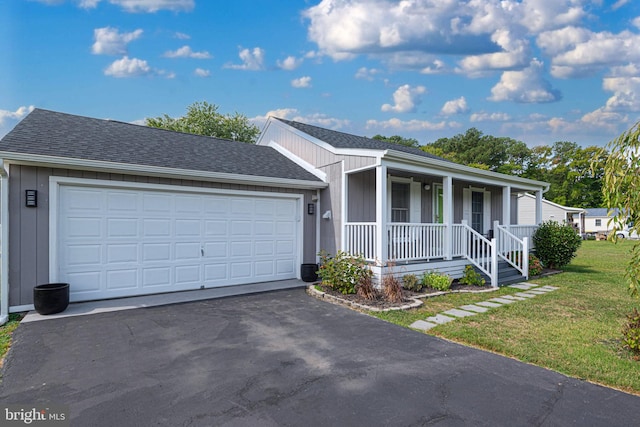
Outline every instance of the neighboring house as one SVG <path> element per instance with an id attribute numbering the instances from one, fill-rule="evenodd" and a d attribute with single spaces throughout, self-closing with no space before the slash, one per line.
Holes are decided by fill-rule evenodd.
<path id="1" fill-rule="evenodd" d="M 256 145 L 35 109 L 0 141 L 2 264 L 0 270 L 2 313 L 32 309 L 33 286 L 50 282 L 70 282 L 71 302 L 300 278 L 300 264 L 316 263 L 319 250 L 356 252 L 377 265 L 372 267 L 378 278 L 388 270 L 387 260 L 397 262 L 396 273 L 439 269 L 459 278 L 465 265 L 472 264 L 485 273 L 496 287 L 499 281 L 498 260 L 507 260 L 513 251 L 528 251 L 527 239 L 542 219 L 542 196 L 549 184 L 459 165 L 428 154 L 423 151 L 271 117 Z M 531 224 L 517 225 L 517 193 L 536 193 L 536 218 Z M 509 261 L 526 277 L 528 256 Z"/>
<path id="2" fill-rule="evenodd" d="M 573 224 L 581 235 L 584 231 L 581 227 L 582 222 L 581 219 L 586 209 L 578 208 L 568 207 L 543 199 L 542 202 L 542 222 L 551 220 L 560 223 Z M 518 224 L 535 223 L 536 196 L 525 193 L 518 196 Z"/>
<path id="3" fill-rule="evenodd" d="M 581 221 L 581 225 L 583 228 L 585 234 L 600 234 L 598 233 L 607 234 L 614 229 L 614 223 L 609 220 L 619 212 L 616 208 L 611 211 L 612 215 L 608 215 L 610 209 L 604 208 L 590 208 L 585 210 L 585 213 Z"/>

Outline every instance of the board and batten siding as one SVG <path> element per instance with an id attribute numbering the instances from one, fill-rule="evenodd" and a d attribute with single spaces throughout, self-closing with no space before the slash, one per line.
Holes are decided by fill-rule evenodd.
<path id="1" fill-rule="evenodd" d="M 316 263 L 316 215 L 308 215 L 306 211 L 306 203 L 312 203 L 311 199 L 316 191 L 252 185 L 246 185 L 132 175 L 17 165 L 11 165 L 9 177 L 9 224 L 10 228 L 9 253 L 14 255 L 9 257 L 9 306 L 33 304 L 33 286 L 49 282 L 49 176 L 55 176 L 137 183 L 143 183 L 201 188 L 235 190 L 275 193 L 304 194 L 304 207 L 300 213 L 303 224 L 303 263 Z M 37 189 L 38 208 L 25 208 L 24 197 L 25 189 Z"/>
<path id="2" fill-rule="evenodd" d="M 342 162 L 337 163 L 319 168 L 327 174 L 328 187 L 321 192 L 320 197 L 320 212 L 318 212 L 320 224 L 320 249 L 334 255 L 341 246 L 341 232 L 343 223 L 341 198 L 342 190 Z M 326 211 L 331 211 L 331 218 L 327 219 L 321 218 Z"/>
<path id="3" fill-rule="evenodd" d="M 375 169 L 365 171 L 347 175 L 348 184 L 347 195 L 348 208 L 347 209 L 348 222 L 376 222 L 376 173 Z"/>
<path id="4" fill-rule="evenodd" d="M 317 168 L 321 168 L 339 162 L 344 162 L 344 172 L 348 171 L 358 169 L 376 164 L 376 158 L 364 156 L 337 155 L 311 142 L 276 123 L 274 123 L 266 129 L 264 135 L 260 138 L 265 144 L 272 141 L 276 143 L 298 157 L 304 160 Z"/>

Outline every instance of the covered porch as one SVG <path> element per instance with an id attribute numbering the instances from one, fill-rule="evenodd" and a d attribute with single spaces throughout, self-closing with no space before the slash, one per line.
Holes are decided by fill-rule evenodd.
<path id="1" fill-rule="evenodd" d="M 456 278 L 461 277 L 466 265 L 471 264 L 487 277 L 492 287 L 500 284 L 500 266 L 506 265 L 517 272 L 522 280 L 528 278 L 528 254 L 531 248 L 531 238 L 542 218 L 542 195 L 546 189 L 543 183 L 462 166 L 444 161 L 442 167 L 428 167 L 384 160 L 376 166 L 346 173 L 345 177 L 342 246 L 349 253 L 361 255 L 372 264 L 375 275 L 379 277 L 392 271 L 396 274 L 419 273 L 428 270 L 438 270 Z M 517 224 L 517 195 L 525 191 L 536 195 L 535 224 Z"/>

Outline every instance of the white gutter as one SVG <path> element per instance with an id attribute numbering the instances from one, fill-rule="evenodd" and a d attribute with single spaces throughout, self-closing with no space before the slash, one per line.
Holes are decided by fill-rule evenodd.
<path id="1" fill-rule="evenodd" d="M 9 233 L 8 210 L 9 189 L 8 180 L 9 177 L 4 160 L 0 159 L 0 250 L 0 325 L 5 324 L 9 318 L 9 294 L 8 271 L 8 257 L 9 259 L 8 242 Z"/>
<path id="2" fill-rule="evenodd" d="M 203 171 L 144 165 L 120 163 L 53 156 L 39 155 L 9 152 L 0 152 L 0 157 L 5 161 L 27 165 L 63 168 L 65 167 L 80 170 L 94 171 L 98 170 L 106 172 L 132 174 L 162 177 L 170 177 L 182 179 L 212 181 L 228 183 L 306 189 L 316 189 L 328 187 L 328 183 L 317 181 L 247 175 L 228 173 Z"/>

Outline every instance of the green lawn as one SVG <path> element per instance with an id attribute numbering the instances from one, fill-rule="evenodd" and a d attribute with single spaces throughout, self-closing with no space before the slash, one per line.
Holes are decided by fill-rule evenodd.
<path id="1" fill-rule="evenodd" d="M 579 250 L 578 255 L 562 274 L 537 279 L 532 283 L 557 286 L 559 290 L 524 301 L 494 309 L 486 313 L 441 325 L 426 332 L 451 340 L 506 355 L 576 377 L 634 393 L 640 394 L 640 362 L 634 361 L 628 352 L 622 349 L 620 342 L 622 326 L 632 307 L 640 307 L 640 300 L 629 297 L 624 271 L 633 242 L 625 241 L 615 244 L 604 241 L 585 241 Z M 450 308 L 491 298 L 500 294 L 514 293 L 518 290 L 501 288 L 497 293 L 478 295 L 452 295 L 427 299 L 422 307 L 410 311 L 373 314 L 383 319 L 405 326 Z"/>

